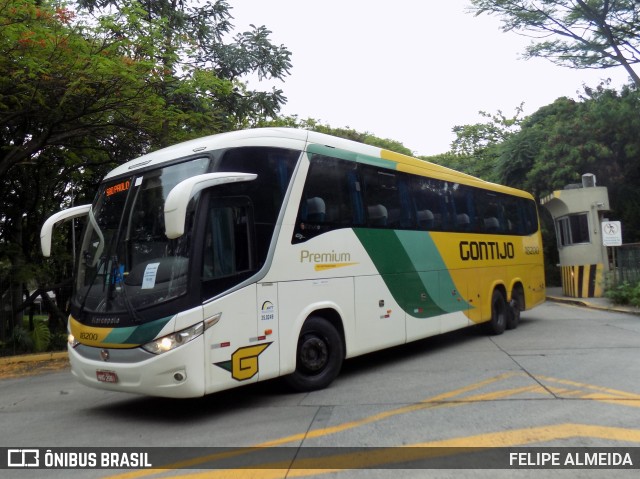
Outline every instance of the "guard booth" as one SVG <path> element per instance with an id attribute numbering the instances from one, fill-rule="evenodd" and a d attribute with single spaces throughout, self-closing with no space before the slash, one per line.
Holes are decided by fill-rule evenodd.
<path id="1" fill-rule="evenodd" d="M 581 184 L 567 185 L 565 189 L 556 191 L 541 200 L 541 204 L 551 213 L 554 221 L 561 272 L 563 292 L 565 296 L 580 298 L 601 297 L 603 292 L 603 276 L 609 269 L 607 249 L 603 244 L 601 226 L 604 214 L 610 210 L 607 187 L 596 187 L 596 177 L 592 174 L 584 174 Z"/>

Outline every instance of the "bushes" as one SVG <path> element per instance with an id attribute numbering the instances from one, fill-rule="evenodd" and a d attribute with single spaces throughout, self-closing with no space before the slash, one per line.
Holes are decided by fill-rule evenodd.
<path id="1" fill-rule="evenodd" d="M 0 356 L 33 353 L 37 353 L 51 351 L 61 351 L 66 349 L 67 337 L 67 332 L 52 332 L 49 330 L 48 321 L 46 316 L 39 316 L 35 317 L 31 328 L 28 317 L 25 316 L 21 324 L 17 324 L 13 329 L 12 333 L 6 342 L 0 342 Z"/>
<path id="2" fill-rule="evenodd" d="M 621 305 L 630 305 L 640 307 L 640 282 L 630 282 L 626 281 L 619 284 L 612 285 L 612 284 L 606 286 L 605 296 L 610 299 L 613 303 Z"/>
<path id="3" fill-rule="evenodd" d="M 51 337 L 51 334 L 46 323 L 44 322 L 36 322 L 34 325 L 34 329 L 30 331 L 22 325 L 18 325 L 13 329 L 12 340 L 16 351 L 21 353 L 40 352 L 46 351 L 49 345 Z"/>

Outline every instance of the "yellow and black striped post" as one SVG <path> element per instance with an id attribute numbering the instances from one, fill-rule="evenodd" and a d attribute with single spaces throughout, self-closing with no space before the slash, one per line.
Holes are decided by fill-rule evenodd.
<path id="1" fill-rule="evenodd" d="M 589 265 L 579 265 L 561 266 L 563 294 L 566 296 L 580 298 L 601 297 L 603 292 L 602 288 L 603 264 L 593 264 Z"/>

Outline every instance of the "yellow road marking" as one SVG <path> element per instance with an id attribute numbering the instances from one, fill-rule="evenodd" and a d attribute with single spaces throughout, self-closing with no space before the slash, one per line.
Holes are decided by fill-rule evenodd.
<path id="1" fill-rule="evenodd" d="M 341 432 L 402 414 L 443 405 L 449 406 L 464 404 L 464 402 L 449 404 L 440 404 L 445 400 L 483 387 L 518 374 L 514 372 L 506 373 L 444 393 L 424 400 L 419 403 L 387 411 L 358 420 L 327 428 L 318 429 L 288 436 L 274 440 L 262 442 L 254 447 L 274 447 L 293 442 L 299 442 L 306 439 L 316 438 Z M 234 457 L 246 453 L 246 451 L 240 450 L 213 454 L 174 463 L 165 467 L 169 469 L 182 469 L 217 460 Z M 143 469 L 110 476 L 110 479 L 133 479 L 167 471 L 163 469 Z"/>
<path id="2" fill-rule="evenodd" d="M 598 386 L 544 376 L 536 376 L 539 379 L 579 388 L 589 389 L 598 393 L 568 388 L 543 387 L 538 384 L 471 395 L 466 394 L 514 376 L 524 376 L 522 372 L 509 372 L 434 396 L 413 404 L 375 414 L 361 419 L 263 442 L 254 446 L 256 450 L 261 448 L 281 446 L 286 444 L 335 434 L 399 415 L 421 410 L 466 405 L 470 403 L 500 399 L 528 392 L 546 394 L 567 395 L 621 405 L 640 407 L 640 395 Z M 571 424 L 564 424 L 484 434 L 415 444 L 407 447 L 421 448 L 448 447 L 503 447 L 575 437 L 589 437 L 634 442 L 640 442 L 640 430 Z M 246 449 L 212 454 L 170 464 L 162 469 L 149 469 L 132 471 L 112 476 L 108 479 L 132 479 L 157 474 L 166 473 L 171 470 L 188 468 L 218 460 L 232 458 L 250 452 Z M 253 470 L 233 470 L 233 478 L 242 478 L 259 477 L 263 479 L 274 477 L 281 477 L 283 470 L 289 470 L 290 464 L 282 464 L 282 470 L 276 465 L 270 465 L 270 469 L 259 469 L 259 476 L 251 476 Z M 184 477 L 196 479 L 207 477 L 230 477 L 228 471 L 207 471 L 204 475 L 192 474 Z M 382 454 L 378 459 L 367 456 L 366 463 L 370 468 L 375 464 L 389 464 L 386 460 L 382 463 L 380 458 L 388 456 L 377 450 L 366 454 Z M 286 477 L 302 477 L 308 474 L 305 469 L 297 467 L 289 471 Z M 345 460 L 365 460 L 346 453 Z M 392 448 L 394 458 L 399 448 Z M 334 470 L 350 469 L 355 467 L 342 467 Z M 317 474 L 319 470 L 313 468 L 313 474 Z M 406 462 L 411 459 L 404 459 L 396 462 Z M 225 472 L 220 476 L 216 475 L 220 472 Z M 336 460 L 342 461 L 339 455 Z"/>
<path id="3" fill-rule="evenodd" d="M 571 386 L 577 388 L 583 388 L 603 392 L 610 396 L 614 396 L 634 400 L 640 400 L 640 394 L 633 393 L 599 386 L 590 384 L 582 383 L 570 380 L 554 378 L 546 376 L 536 376 L 537 378 L 557 383 Z"/>
<path id="4" fill-rule="evenodd" d="M 585 437 L 627 442 L 640 443 L 640 431 L 624 428 L 567 423 L 563 424 L 489 433 L 463 437 L 419 443 L 401 447 L 377 449 L 370 452 L 361 452 L 330 456 L 322 458 L 323 467 L 318 469 L 318 459 L 308 459 L 296 460 L 294 464 L 288 462 L 265 464 L 262 469 L 215 470 L 182 474 L 171 478 L 206 479 L 251 479 L 255 478 L 266 479 L 273 479 L 281 477 L 303 477 L 331 473 L 351 469 L 372 468 L 412 462 L 424 459 L 497 447 L 510 447 L 557 440 Z"/>

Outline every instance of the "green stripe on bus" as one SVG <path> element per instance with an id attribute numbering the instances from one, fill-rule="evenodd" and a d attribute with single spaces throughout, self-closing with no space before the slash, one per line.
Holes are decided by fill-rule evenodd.
<path id="1" fill-rule="evenodd" d="M 456 287 L 436 246 L 427 232 L 355 228 L 354 232 L 364 247 L 395 300 L 406 313 L 414 317 L 425 318 L 468 309 L 470 304 L 462 300 L 459 295 L 452 295 L 451 291 L 456 291 Z"/>
<path id="2" fill-rule="evenodd" d="M 157 335 L 173 316 L 169 316 L 138 326 L 115 328 L 107 335 L 103 342 L 113 344 L 130 344 L 141 345 L 156 339 Z"/>
<path id="3" fill-rule="evenodd" d="M 310 144 L 307 148 L 308 153 L 322 155 L 331 157 L 375 166 L 393 170 L 397 170 L 397 162 L 376 157 L 330 147 L 318 144 Z"/>
<path id="4" fill-rule="evenodd" d="M 109 334 L 104 338 L 103 343 L 114 344 L 129 344 L 126 340 L 133 333 L 137 326 L 132 326 L 130 327 L 123 327 L 113 328 Z"/>

